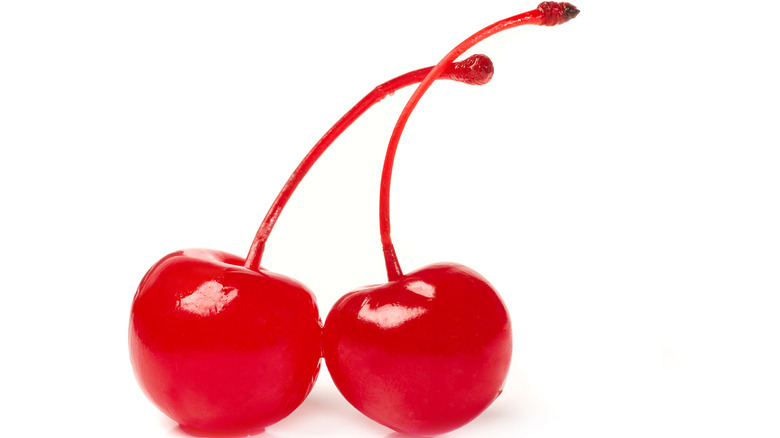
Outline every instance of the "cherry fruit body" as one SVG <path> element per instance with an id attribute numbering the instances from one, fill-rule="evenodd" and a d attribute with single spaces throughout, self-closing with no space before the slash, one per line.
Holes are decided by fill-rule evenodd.
<path id="1" fill-rule="evenodd" d="M 489 406 L 501 392 L 509 369 L 512 347 L 512 337 L 508 311 L 495 289 L 478 273 L 462 265 L 450 263 L 439 263 L 411 272 L 385 284 L 356 290 L 342 297 L 329 312 L 324 325 L 323 349 L 326 366 L 337 388 L 352 405 L 368 417 L 399 432 L 416 435 L 436 435 L 456 429 L 471 421 Z"/>
<path id="2" fill-rule="evenodd" d="M 263 269 L 253 270 L 245 268 L 243 258 L 215 250 L 194 249 L 176 252 L 164 257 L 151 268 L 140 283 L 132 303 L 129 336 L 131 362 L 140 387 L 156 406 L 185 429 L 210 433 L 251 433 L 262 429 L 288 416 L 308 395 L 318 375 L 321 355 L 321 325 L 314 295 L 304 286 L 292 279 Z"/>

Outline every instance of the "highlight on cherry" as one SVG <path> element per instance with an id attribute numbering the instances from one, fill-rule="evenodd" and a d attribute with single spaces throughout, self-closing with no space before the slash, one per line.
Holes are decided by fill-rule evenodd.
<path id="1" fill-rule="evenodd" d="M 404 274 L 390 238 L 389 192 L 394 160 L 403 129 L 417 103 L 436 80 L 445 79 L 472 85 L 485 85 L 493 77 L 493 64 L 486 55 L 474 55 L 461 61 L 455 60 L 482 40 L 498 32 L 523 25 L 554 26 L 571 20 L 580 12 L 569 3 L 543 2 L 536 9 L 496 22 L 459 43 L 434 66 L 409 72 L 377 86 L 336 122 L 311 149 L 285 183 L 256 232 L 245 258 L 212 249 L 185 249 L 168 254 L 152 266 L 141 280 L 131 303 L 128 339 L 131 365 L 141 390 L 160 410 L 192 435 L 255 434 L 285 418 L 304 402 L 318 378 L 322 358 L 337 388 L 348 402 L 367 417 L 398 432 L 427 436 L 445 433 L 466 425 L 484 411 L 502 392 L 511 360 L 512 340 L 509 313 L 497 291 L 477 272 L 456 263 L 439 263 Z M 266 242 L 284 207 L 303 178 L 334 140 L 370 107 L 396 91 L 418 83 L 398 119 L 387 148 L 379 195 L 380 238 L 389 282 L 352 291 L 336 302 L 323 324 L 313 292 L 300 282 L 260 266 Z"/>

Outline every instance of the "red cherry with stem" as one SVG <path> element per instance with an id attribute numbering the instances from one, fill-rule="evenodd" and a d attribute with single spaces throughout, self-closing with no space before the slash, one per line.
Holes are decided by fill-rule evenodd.
<path id="1" fill-rule="evenodd" d="M 536 9 L 498 22 L 483 29 L 467 39 L 446 55 L 420 84 L 405 107 L 394 129 L 386 155 L 380 191 L 380 228 L 389 283 L 353 291 L 338 300 L 327 316 L 324 326 L 323 351 L 326 365 L 336 386 L 349 402 L 368 417 L 399 432 L 416 435 L 437 435 L 457 429 L 474 419 L 492 403 L 501 392 L 509 369 L 512 347 L 511 325 L 508 310 L 494 288 L 476 272 L 462 265 L 451 263 L 438 263 L 403 275 L 390 237 L 389 193 L 393 162 L 401 133 L 412 110 L 443 68 L 481 40 L 499 31 L 524 24 L 545 25 L 561 24 L 575 17 L 579 11 L 568 3 L 544 2 Z"/>
<path id="2" fill-rule="evenodd" d="M 303 285 L 292 279 L 259 267 L 264 243 L 283 207 L 302 178 L 327 147 L 358 117 L 372 105 L 394 91 L 422 80 L 432 69 L 428 68 L 403 75 L 377 87 L 344 116 L 314 147 L 297 168 L 271 207 L 257 234 L 246 259 L 217 250 L 195 249 L 179 251 L 164 257 L 149 270 L 140 283 L 132 303 L 129 332 L 129 344 L 131 363 L 142 391 L 167 415 L 187 430 L 197 434 L 241 434 L 254 433 L 284 418 L 300 405 L 311 390 L 318 374 L 321 355 L 321 325 L 314 295 Z M 441 77 L 472 84 L 486 83 L 492 75 L 492 65 L 486 56 L 479 55 L 463 62 L 452 64 Z"/>

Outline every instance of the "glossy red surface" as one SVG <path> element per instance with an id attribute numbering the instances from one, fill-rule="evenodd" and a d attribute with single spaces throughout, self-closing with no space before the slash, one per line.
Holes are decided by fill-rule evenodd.
<path id="1" fill-rule="evenodd" d="M 219 251 L 197 249 L 181 251 L 166 256 L 151 268 L 140 283 L 132 304 L 129 334 L 131 363 L 142 390 L 164 413 L 188 430 L 225 433 L 243 433 L 256 431 L 281 420 L 299 406 L 310 391 L 319 371 L 321 352 L 321 323 L 313 294 L 301 284 L 289 278 L 263 270 L 255 271 L 242 267 L 245 259 Z"/>
<path id="2" fill-rule="evenodd" d="M 468 423 L 488 407 L 500 393 L 509 369 L 512 345 L 510 319 L 504 303 L 491 285 L 476 272 L 462 265 L 441 263 L 412 272 L 384 285 L 369 287 L 346 294 L 334 306 L 325 321 L 323 346 L 326 365 L 338 389 L 353 406 L 372 419 L 397 431 L 417 435 L 434 435 L 451 431 Z"/>

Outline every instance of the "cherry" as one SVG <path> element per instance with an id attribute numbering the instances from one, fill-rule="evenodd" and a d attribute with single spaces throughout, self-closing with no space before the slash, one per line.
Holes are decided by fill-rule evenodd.
<path id="1" fill-rule="evenodd" d="M 306 287 L 290 278 L 264 270 L 247 269 L 242 258 L 215 250 L 192 249 L 172 253 L 155 264 L 141 281 L 132 305 L 129 340 L 132 365 L 140 385 L 149 398 L 167 415 L 187 430 L 197 433 L 254 433 L 284 418 L 301 404 L 310 391 L 319 371 L 321 344 L 321 330 L 318 310 L 314 296 Z"/>
<path id="2" fill-rule="evenodd" d="M 434 435 L 449 432 L 466 424 L 483 412 L 501 393 L 509 369 L 512 349 L 512 334 L 509 314 L 500 296 L 486 280 L 473 270 L 455 263 L 437 263 L 404 275 L 401 269 L 390 237 L 389 192 L 394 156 L 405 124 L 418 101 L 443 69 L 476 43 L 497 32 L 523 24 L 550 25 L 561 24 L 575 17 L 580 12 L 568 3 L 542 2 L 537 9 L 500 21 L 477 32 L 448 53 L 419 85 L 405 107 L 394 129 L 386 155 L 380 190 L 380 229 L 389 283 L 362 288 L 347 294 L 337 301 L 326 318 L 323 335 L 323 352 L 326 365 L 337 388 L 352 405 L 368 417 L 399 432 L 416 435 Z"/>
<path id="3" fill-rule="evenodd" d="M 188 249 L 169 254 L 153 265 L 140 282 L 132 303 L 129 328 L 129 346 L 131 363 L 140 386 L 149 399 L 184 429 L 197 434 L 239 434 L 254 433 L 284 418 L 303 402 L 318 377 L 321 354 L 321 323 L 314 295 L 302 283 L 259 267 L 265 242 L 283 207 L 302 178 L 327 147 L 361 114 L 388 94 L 428 77 L 432 67 L 403 75 L 377 87 L 336 123 L 313 148 L 293 173 L 270 208 L 256 235 L 246 258 L 208 249 Z M 478 55 L 463 62 L 452 64 L 441 77 L 471 84 L 486 83 L 492 75 L 492 65 L 486 56 Z"/>

